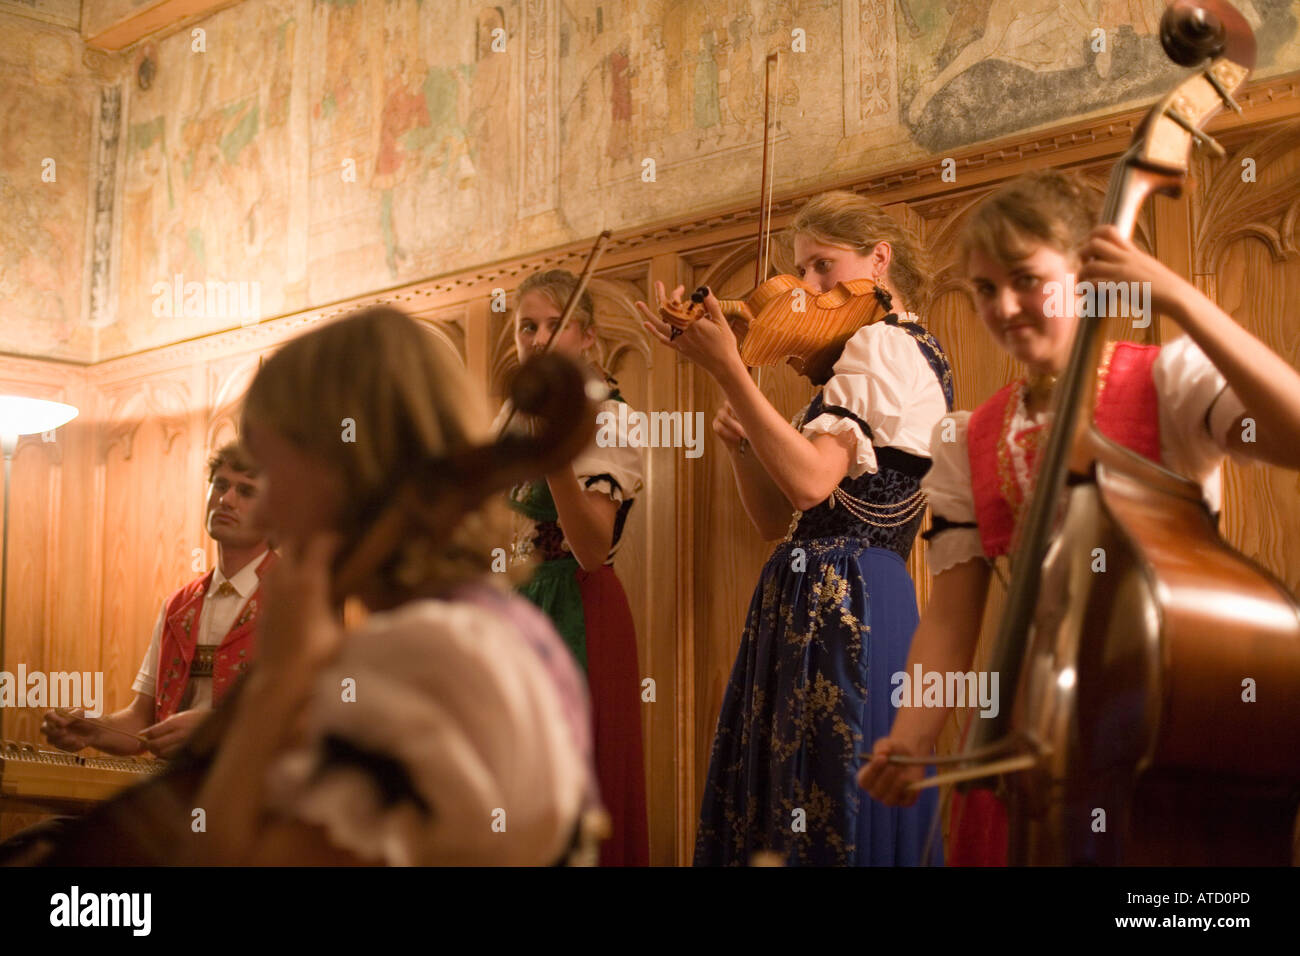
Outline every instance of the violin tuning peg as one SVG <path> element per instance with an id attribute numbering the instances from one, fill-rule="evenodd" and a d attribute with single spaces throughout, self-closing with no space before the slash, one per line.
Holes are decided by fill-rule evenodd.
<path id="1" fill-rule="evenodd" d="M 697 288 L 691 296 L 692 302 L 698 303 L 702 303 L 705 298 L 710 294 L 710 289 L 706 286 L 702 286 Z"/>

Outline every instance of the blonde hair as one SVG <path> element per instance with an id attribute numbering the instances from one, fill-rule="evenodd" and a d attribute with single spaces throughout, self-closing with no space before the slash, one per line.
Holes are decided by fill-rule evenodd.
<path id="1" fill-rule="evenodd" d="M 1004 265 L 1009 265 L 1031 254 L 1035 246 L 1044 244 L 1067 256 L 1073 255 L 1094 227 L 1097 217 L 1094 197 L 1075 175 L 1052 170 L 1044 170 L 1024 174 L 1009 181 L 981 202 L 972 213 L 963 230 L 960 246 L 960 262 L 963 270 L 968 270 L 970 254 L 978 249 Z"/>
<path id="2" fill-rule="evenodd" d="M 868 255 L 879 242 L 888 242 L 893 250 L 887 275 L 890 283 L 913 310 L 922 310 L 930 282 L 930 268 L 928 258 L 916 237 L 875 204 L 854 193 L 840 190 L 823 193 L 808 201 L 797 213 L 787 229 L 787 248 L 796 236 L 802 234 L 822 243 L 853 248 L 859 255 Z"/>
<path id="3" fill-rule="evenodd" d="M 542 293 L 554 307 L 562 312 L 578 283 L 578 277 L 566 270 L 553 269 L 531 274 L 517 289 L 517 300 L 522 300 L 523 296 L 531 292 Z M 584 289 L 577 301 L 570 321 L 585 332 L 590 331 L 594 334 L 597 330 L 593 298 L 588 290 Z M 616 386 L 616 381 L 605 366 L 599 341 L 592 348 L 592 354 L 584 353 L 584 357 L 607 383 Z"/>
<path id="4" fill-rule="evenodd" d="M 563 310 L 578 283 L 578 278 L 568 271 L 559 268 L 546 271 L 533 273 L 520 285 L 517 291 L 518 299 L 531 292 L 540 292 L 559 310 Z M 575 306 L 571 321 L 576 321 L 583 330 L 591 329 L 595 324 L 594 303 L 589 291 L 584 289 Z"/>
<path id="5" fill-rule="evenodd" d="M 250 386 L 242 409 L 241 432 L 251 423 L 268 428 L 332 466 L 341 477 L 346 502 L 355 507 L 340 518 L 340 533 L 354 535 L 373 519 L 399 481 L 415 464 L 430 457 L 451 455 L 488 440 L 486 400 L 454 357 L 417 323 L 397 309 L 381 305 L 346 316 L 290 341 L 265 363 Z M 490 571 L 493 549 L 510 545 L 510 522 L 503 502 L 498 494 L 462 518 L 452 533 L 435 539 L 413 524 L 396 557 L 379 570 L 380 581 L 392 592 L 406 596 L 435 591 Z M 343 440 L 344 419 L 354 422 L 348 442 Z"/>

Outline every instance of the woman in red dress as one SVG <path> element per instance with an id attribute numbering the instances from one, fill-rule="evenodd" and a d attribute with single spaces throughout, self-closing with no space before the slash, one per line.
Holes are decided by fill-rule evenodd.
<path id="1" fill-rule="evenodd" d="M 592 704 L 596 767 L 601 796 L 612 820 L 612 834 L 601 851 L 601 865 L 648 865 L 649 858 L 636 635 L 628 600 L 612 565 L 633 500 L 643 486 L 644 450 L 627 441 L 626 424 L 631 416 L 617 414 L 619 403 L 626 404 L 613 383 L 589 357 L 596 340 L 594 305 L 589 294 L 583 292 L 568 326 L 551 348 L 588 364 L 610 387 L 610 394 L 598 407 L 598 422 L 605 423 L 590 446 L 570 464 L 543 477 L 511 489 L 510 504 L 518 515 L 512 552 L 516 560 L 537 560 L 536 572 L 521 592 L 549 615 L 587 676 Z M 543 349 L 556 332 L 562 310 L 578 280 L 570 272 L 553 270 L 532 275 L 520 287 L 515 319 L 515 341 L 520 362 Z"/>

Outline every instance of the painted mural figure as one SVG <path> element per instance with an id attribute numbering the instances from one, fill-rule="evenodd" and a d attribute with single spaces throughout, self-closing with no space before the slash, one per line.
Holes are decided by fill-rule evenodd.
<path id="1" fill-rule="evenodd" d="M 952 406 L 952 377 L 946 354 L 906 307 L 921 304 L 927 279 L 918 242 L 875 205 L 842 191 L 814 198 L 790 225 L 798 275 L 824 293 L 841 281 L 870 277 L 890 314 L 850 337 L 824 386 L 793 422 L 786 422 L 753 383 L 738 354 L 736 340 L 711 295 L 705 299 L 713 320 L 699 320 L 674 339 L 644 303 L 638 304 L 652 333 L 712 375 L 728 398 L 713 423 L 729 453 L 741 500 L 756 528 L 769 541 L 783 537 L 761 572 L 719 715 L 701 807 L 694 856 L 695 865 L 747 865 L 759 853 L 775 854 L 789 865 L 911 865 L 921 863 L 937 804 L 935 793 L 903 812 L 864 798 L 854 780 L 866 744 L 891 721 L 891 676 L 902 668 L 918 617 L 914 588 L 905 562 L 924 515 L 920 479 L 930 467 L 929 431 Z M 943 856 L 936 838 L 934 861 Z"/>
<path id="2" fill-rule="evenodd" d="M 1047 434 L 1056 377 L 1066 366 L 1077 323 L 1075 308 L 1048 309 L 1050 282 L 1072 290 L 1076 274 L 1080 282 L 1150 283 L 1152 305 L 1189 334 L 1162 346 L 1112 341 L 1104 351 L 1094 421 L 1112 440 L 1200 485 L 1208 511 L 1218 513 L 1221 502 L 1221 464 L 1227 455 L 1300 470 L 1300 374 L 1182 278 L 1109 226 L 1093 228 L 1097 214 L 1083 186 L 1070 176 L 1050 171 L 1019 176 L 979 204 L 965 227 L 960 261 L 973 286 L 977 312 L 999 346 L 1027 367 L 1028 375 L 1008 384 L 972 412 L 955 412 L 953 440 L 942 442 L 938 426 L 932 440 L 934 467 L 923 481 L 933 513 L 928 555 L 935 584 L 905 669 L 962 670 L 971 665 L 995 559 L 1006 556 L 1032 496 L 1038 457 Z M 916 796 L 905 788 L 921 771 L 884 762 L 887 754 L 929 754 L 951 708 L 909 707 L 901 709 L 890 733 L 875 742 L 873 758 L 860 774 L 861 783 L 876 799 L 904 806 Z M 1006 865 L 1007 821 L 1004 806 L 990 791 L 981 789 L 953 797 L 950 864 Z"/>
<path id="3" fill-rule="evenodd" d="M 538 561 L 533 575 L 520 591 L 550 616 L 587 678 L 591 696 L 596 770 L 602 800 L 611 817 L 612 834 L 601 848 L 601 865 L 649 865 L 649 852 L 641 721 L 640 687 L 635 626 L 626 594 L 613 566 L 630 510 L 644 485 L 645 449 L 629 441 L 626 416 L 616 416 L 620 403 L 626 404 L 609 375 L 598 372 L 614 390 L 597 411 L 613 413 L 621 423 L 616 443 L 604 445 L 597 439 L 574 461 L 555 472 L 513 488 L 508 500 L 517 517 L 512 551 L 516 560 L 527 558 Z M 515 318 L 515 344 L 521 362 L 544 348 L 555 334 L 565 304 L 578 279 L 562 269 L 534 274 L 521 284 Z M 596 343 L 596 318 L 591 294 L 583 291 L 571 321 L 552 348 L 586 364 Z"/>
<path id="4" fill-rule="evenodd" d="M 700 36 L 700 50 L 696 55 L 696 65 L 694 75 L 694 113 L 695 127 L 703 129 L 718 125 L 721 121 L 719 106 L 719 83 L 718 66 L 715 56 L 715 45 L 712 33 L 707 33 Z"/>

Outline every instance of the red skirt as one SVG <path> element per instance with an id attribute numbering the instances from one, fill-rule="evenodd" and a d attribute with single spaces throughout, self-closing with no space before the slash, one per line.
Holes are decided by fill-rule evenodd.
<path id="1" fill-rule="evenodd" d="M 576 571 L 584 610 L 587 674 L 592 706 L 596 771 L 603 802 L 612 819 L 612 836 L 602 846 L 600 862 L 603 866 L 649 866 L 649 854 L 645 778 L 641 726 L 641 693 L 635 629 L 627 597 L 613 568 L 605 565 L 595 572 Z"/>
<path id="2" fill-rule="evenodd" d="M 1005 805 L 991 790 L 977 789 L 965 794 L 953 791 L 949 819 L 950 846 L 946 858 L 948 866 L 1007 866 L 1007 821 Z M 969 721 L 962 737 L 962 746 L 972 725 Z"/>
<path id="3" fill-rule="evenodd" d="M 964 794 L 953 792 L 950 816 L 950 844 L 947 862 L 949 866 L 1007 866 L 1007 822 L 1005 805 L 990 790 L 980 789 Z"/>

